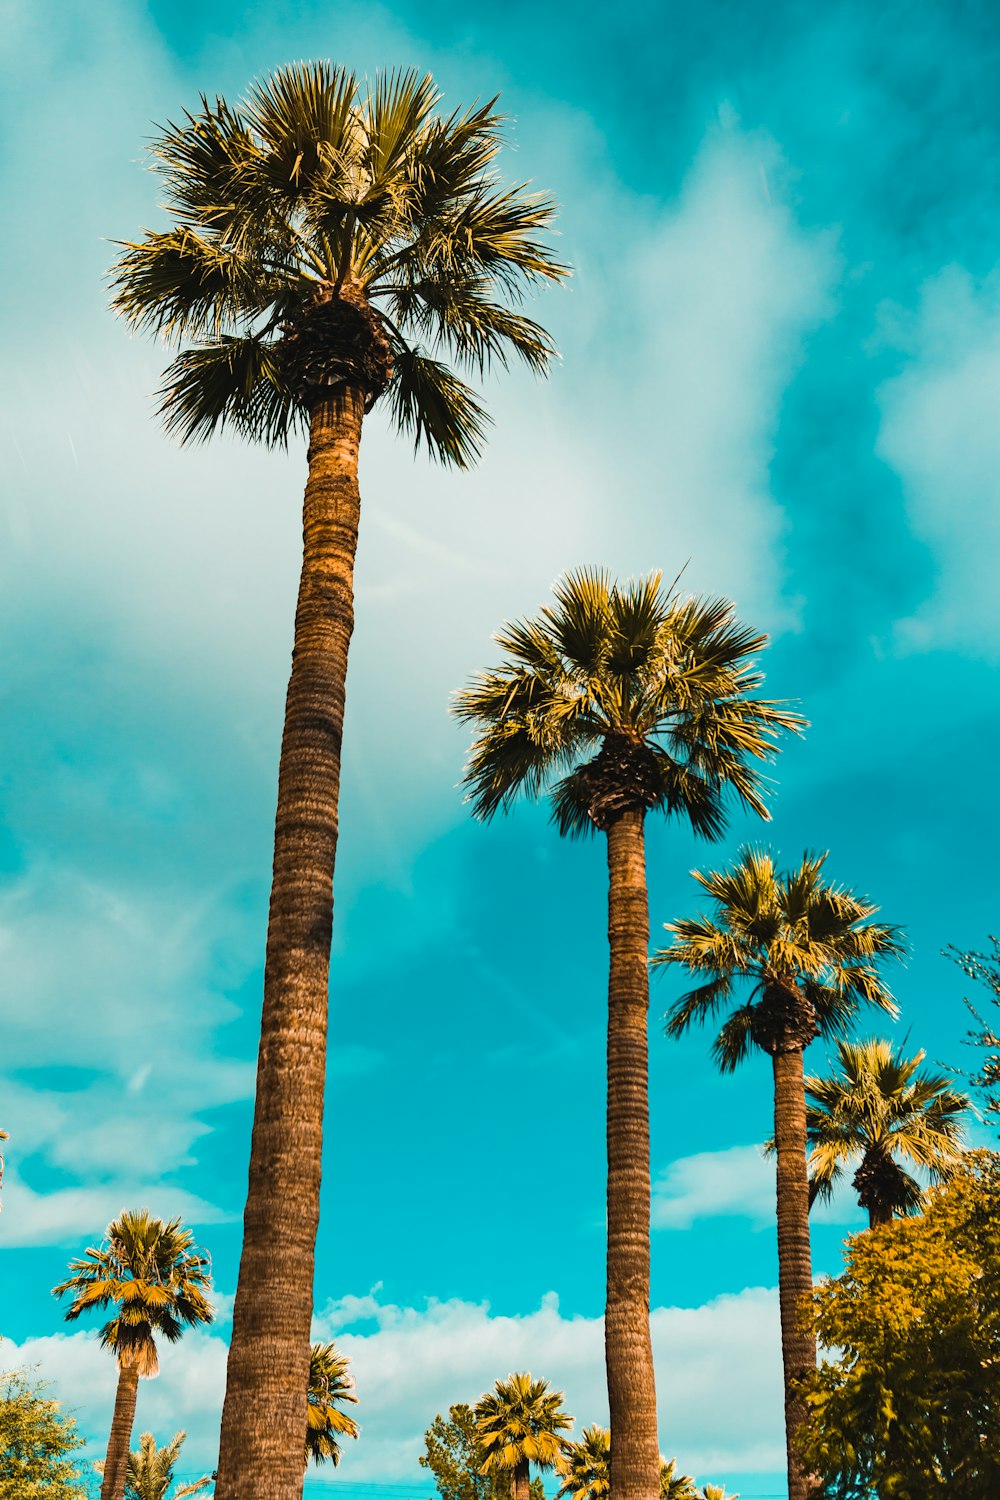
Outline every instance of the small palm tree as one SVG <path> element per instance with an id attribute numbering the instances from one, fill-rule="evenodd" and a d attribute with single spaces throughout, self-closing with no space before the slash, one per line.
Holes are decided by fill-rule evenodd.
<path id="1" fill-rule="evenodd" d="M 477 1439 L 483 1454 L 481 1474 L 493 1476 L 509 1476 L 512 1481 L 513 1500 L 529 1500 L 530 1465 L 543 1470 L 558 1468 L 561 1456 L 560 1432 L 570 1427 L 573 1419 L 562 1409 L 563 1395 L 550 1389 L 547 1381 L 533 1379 L 529 1373 L 514 1373 L 505 1380 L 498 1380 L 492 1392 L 483 1395 L 474 1408 Z"/>
<path id="2" fill-rule="evenodd" d="M 100 1329 L 100 1342 L 115 1355 L 119 1371 L 115 1407 L 103 1473 L 101 1500 L 124 1500 L 139 1377 L 154 1377 L 159 1371 L 156 1338 L 177 1342 L 187 1328 L 209 1324 L 216 1313 L 206 1294 L 211 1287 L 209 1259 L 194 1246 L 193 1237 L 177 1217 L 166 1222 L 144 1210 L 124 1212 L 108 1226 L 104 1242 L 70 1263 L 68 1278 L 54 1289 L 54 1296 L 72 1296 L 65 1318 L 73 1322 L 88 1311 L 115 1308 L 114 1316 Z"/>
<path id="3" fill-rule="evenodd" d="M 521 294 L 566 274 L 543 241 L 555 213 L 551 201 L 521 186 L 501 187 L 493 174 L 504 128 L 494 102 L 442 116 L 434 83 L 410 71 L 377 76 L 368 87 L 343 68 L 315 62 L 288 67 L 256 85 L 238 107 L 217 98 L 163 130 L 151 147 L 173 225 L 125 245 L 115 271 L 115 308 L 133 325 L 183 346 L 165 376 L 159 407 L 168 428 L 183 440 L 206 438 L 223 426 L 271 446 L 308 432 L 302 566 L 281 752 L 256 1099 L 242 1257 L 235 1303 L 220 1446 L 218 1500 L 242 1500 L 255 1489 L 288 1500 L 301 1492 L 302 1405 L 307 1381 L 320 1175 L 333 889 L 347 659 L 354 618 L 354 569 L 359 520 L 358 455 L 364 416 L 380 402 L 394 425 L 445 463 L 466 468 L 478 455 L 488 422 L 484 407 L 456 371 L 480 373 L 515 356 L 542 373 L 555 353 L 546 331 L 516 309 Z"/>
<path id="4" fill-rule="evenodd" d="M 692 1475 L 676 1474 L 676 1460 L 672 1459 L 668 1461 L 661 1458 L 660 1477 L 660 1500 L 701 1500 Z"/>
<path id="5" fill-rule="evenodd" d="M 888 1041 L 875 1039 L 861 1042 L 837 1040 L 837 1071 L 826 1077 L 809 1076 L 805 1080 L 811 1199 L 828 1199 L 848 1164 L 855 1166 L 853 1184 L 872 1227 L 889 1223 L 895 1215 L 910 1215 L 919 1209 L 923 1195 L 919 1182 L 901 1165 L 898 1157 L 927 1172 L 932 1181 L 943 1181 L 960 1157 L 965 1137 L 962 1117 L 971 1105 L 967 1096 L 953 1090 L 947 1076 L 917 1071 L 926 1054 L 922 1050 L 907 1058 Z"/>
<path id="6" fill-rule="evenodd" d="M 666 924 L 674 943 L 654 956 L 654 964 L 681 965 L 698 978 L 698 986 L 681 997 L 668 1014 L 667 1033 L 678 1037 L 694 1023 L 708 1023 L 729 1011 L 712 1049 L 722 1071 L 731 1072 L 756 1049 L 769 1055 L 773 1065 L 780 1304 L 784 1369 L 789 1500 L 805 1500 L 811 1484 L 799 1456 L 794 1434 L 805 1416 L 797 1382 L 816 1363 L 816 1342 L 801 1313 L 812 1289 L 808 1210 L 807 1137 L 803 1051 L 818 1036 L 842 1035 L 865 1004 L 896 1014 L 892 997 L 879 972 L 880 963 L 902 952 L 897 930 L 871 919 L 878 907 L 822 878 L 825 855 L 805 857 L 797 871 L 778 872 L 770 854 L 747 849 L 732 871 L 693 875 L 714 902 L 715 914 Z"/>
<path id="7" fill-rule="evenodd" d="M 340 1409 L 340 1402 L 357 1403 L 353 1382 L 349 1374 L 349 1359 L 337 1351 L 333 1343 L 316 1342 L 311 1345 L 307 1413 L 305 1464 L 311 1459 L 317 1465 L 328 1460 L 335 1466 L 339 1464 L 342 1450 L 336 1438 L 340 1436 L 359 1437 L 359 1427 L 353 1418 Z"/>
<path id="8" fill-rule="evenodd" d="M 139 1449 L 129 1452 L 125 1489 L 125 1500 L 179 1500 L 200 1492 L 212 1484 L 212 1476 L 205 1476 L 189 1484 L 177 1486 L 167 1495 L 173 1480 L 173 1472 L 186 1435 L 184 1431 L 180 1431 L 163 1447 L 158 1448 L 154 1436 L 150 1433 L 141 1434 Z M 104 1473 L 105 1463 L 97 1463 L 95 1467 L 100 1475 Z"/>
<path id="9" fill-rule="evenodd" d="M 555 586 L 555 604 L 528 621 L 506 626 L 495 638 L 508 659 L 457 696 L 456 712 L 478 729 L 465 778 L 476 815 L 487 820 L 524 793 L 535 798 L 549 792 L 554 820 L 561 834 L 584 835 L 600 830 L 607 838 L 610 958 L 607 1048 L 607 1293 L 605 1341 L 613 1451 L 611 1487 L 617 1500 L 658 1500 L 660 1459 L 649 1312 L 650 1184 L 647 1057 L 649 924 L 645 866 L 645 822 L 648 812 L 684 819 L 700 836 L 717 837 L 724 827 L 729 796 L 766 818 L 760 763 L 770 759 L 781 732 L 800 729 L 804 721 L 784 705 L 755 696 L 764 679 L 753 661 L 767 641 L 740 624 L 726 599 L 683 599 L 663 588 L 659 572 L 620 586 L 602 569 L 574 572 Z"/>
<path id="10" fill-rule="evenodd" d="M 560 1457 L 556 1465 L 562 1481 L 556 1493 L 556 1500 L 606 1500 L 610 1493 L 610 1430 L 594 1425 L 583 1430 L 580 1441 L 564 1440 L 561 1445 Z"/>
<path id="11" fill-rule="evenodd" d="M 571 1500 L 605 1500 L 610 1494 L 610 1468 L 611 1440 L 609 1430 L 594 1426 L 584 1429 L 580 1442 L 563 1441 L 558 1468 L 563 1480 L 555 1499 L 567 1497 Z M 701 1500 L 692 1476 L 676 1474 L 676 1460 L 667 1461 L 660 1457 L 660 1500 Z"/>

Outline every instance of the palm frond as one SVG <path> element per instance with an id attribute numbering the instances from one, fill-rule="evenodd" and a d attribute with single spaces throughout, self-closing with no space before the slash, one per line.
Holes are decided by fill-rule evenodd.
<path id="1" fill-rule="evenodd" d="M 205 440 L 227 424 L 246 437 L 273 445 L 284 445 L 293 431 L 305 425 L 305 416 L 287 388 L 280 351 L 275 344 L 262 337 L 223 337 L 219 341 L 195 345 L 179 354 L 168 369 L 158 398 L 166 427 L 183 441 Z"/>
<path id="2" fill-rule="evenodd" d="M 389 390 L 389 398 L 394 419 L 402 431 L 412 433 L 416 450 L 423 444 L 431 455 L 444 463 L 467 469 L 479 455 L 490 420 L 486 411 L 470 389 L 441 362 L 402 346 L 394 348 L 394 374 Z"/>

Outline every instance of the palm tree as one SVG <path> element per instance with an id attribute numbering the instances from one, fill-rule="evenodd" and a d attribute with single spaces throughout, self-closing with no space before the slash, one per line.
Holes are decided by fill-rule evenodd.
<path id="1" fill-rule="evenodd" d="M 789 1500 L 804 1500 L 812 1484 L 798 1456 L 794 1435 L 805 1414 L 797 1382 L 816 1362 L 815 1340 L 801 1313 L 812 1289 L 803 1051 L 818 1036 L 837 1036 L 849 1027 L 862 1005 L 870 1004 L 895 1015 L 895 1004 L 879 973 L 879 963 L 902 952 L 896 929 L 870 919 L 878 909 L 867 900 L 822 878 L 826 855 L 806 856 L 797 870 L 779 873 L 768 853 L 746 850 L 730 872 L 692 873 L 714 902 L 715 914 L 666 924 L 674 943 L 654 956 L 654 964 L 679 964 L 698 977 L 699 985 L 679 999 L 668 1014 L 667 1034 L 679 1037 L 693 1022 L 706 1023 L 730 1009 L 712 1049 L 722 1072 L 731 1072 L 757 1048 L 771 1056 L 773 1066 L 780 1308 L 784 1368 Z"/>
<path id="2" fill-rule="evenodd" d="M 381 400 L 395 425 L 445 463 L 465 468 L 477 457 L 488 421 L 484 407 L 452 367 L 479 373 L 514 356 L 543 373 L 555 350 L 543 328 L 514 309 L 524 291 L 567 274 L 543 243 L 554 205 L 523 186 L 499 187 L 493 173 L 504 124 L 492 103 L 442 116 L 432 79 L 408 72 L 379 75 L 368 88 L 341 67 L 314 63 L 287 67 L 254 87 L 238 107 L 217 99 L 165 128 L 151 146 L 174 225 L 124 245 L 115 273 L 115 308 L 132 324 L 184 346 L 166 373 L 159 403 L 167 428 L 182 439 L 204 439 L 226 424 L 244 437 L 274 446 L 308 431 L 302 566 L 279 768 L 274 857 L 249 1185 L 220 1445 L 218 1500 L 290 1500 L 302 1491 L 301 1455 L 319 1195 L 333 889 L 347 656 L 353 625 L 353 576 L 359 518 L 358 453 L 364 415 Z"/>
<path id="3" fill-rule="evenodd" d="M 606 1500 L 610 1493 L 610 1463 L 611 1443 L 609 1429 L 594 1426 L 584 1429 L 580 1443 L 564 1441 L 558 1467 L 563 1480 L 555 1500 Z M 660 1457 L 660 1500 L 702 1500 L 692 1476 L 676 1474 L 676 1460 L 667 1461 Z"/>
<path id="4" fill-rule="evenodd" d="M 660 1473 L 660 1500 L 701 1500 L 692 1475 L 676 1474 L 676 1459 L 664 1460 L 661 1456 Z"/>
<path id="5" fill-rule="evenodd" d="M 537 1380 L 527 1373 L 514 1373 L 505 1380 L 498 1380 L 492 1392 L 483 1395 L 474 1408 L 477 1438 L 483 1457 L 480 1473 L 493 1477 L 508 1476 L 512 1479 L 513 1500 L 529 1500 L 530 1464 L 540 1469 L 555 1469 L 560 1463 L 561 1447 L 558 1433 L 568 1428 L 573 1421 L 562 1408 L 563 1393 L 552 1391 L 545 1380 Z"/>
<path id="6" fill-rule="evenodd" d="M 751 764 L 769 759 L 780 731 L 801 729 L 803 721 L 785 706 L 753 696 L 763 679 L 751 660 L 767 641 L 740 624 L 726 599 L 683 599 L 663 588 L 659 572 L 619 586 L 601 569 L 573 572 L 555 587 L 555 604 L 528 621 L 505 626 L 496 639 L 509 658 L 499 669 L 481 675 L 456 701 L 457 714 L 478 728 L 465 778 L 476 815 L 487 820 L 523 792 L 536 797 L 550 790 L 553 818 L 561 834 L 582 835 L 598 830 L 606 835 L 609 879 L 607 1282 L 605 1340 L 613 1453 L 611 1487 L 617 1500 L 658 1500 L 660 1453 L 649 1317 L 648 937 L 644 828 L 647 811 L 684 818 L 699 835 L 715 838 L 725 826 L 727 794 L 766 818 L 761 774 Z"/>
<path id="7" fill-rule="evenodd" d="M 192 1233 L 176 1218 L 166 1222 L 143 1210 L 124 1212 L 109 1225 L 102 1246 L 87 1248 L 83 1257 L 70 1262 L 68 1278 L 53 1289 L 56 1296 L 72 1295 L 65 1320 L 74 1321 L 87 1311 L 115 1308 L 114 1316 L 101 1328 L 100 1343 L 115 1355 L 119 1370 L 115 1406 L 102 1481 L 101 1500 L 123 1500 L 139 1378 L 155 1376 L 159 1370 L 156 1337 L 176 1343 L 187 1328 L 211 1323 L 216 1311 L 205 1295 L 211 1285 L 209 1259 L 194 1246 Z"/>
<path id="8" fill-rule="evenodd" d="M 953 1090 L 945 1075 L 917 1071 L 926 1054 L 922 1050 L 907 1058 L 888 1041 L 874 1039 L 861 1042 L 837 1041 L 838 1070 L 826 1077 L 805 1078 L 807 1139 L 809 1144 L 810 1199 L 829 1199 L 847 1164 L 856 1166 L 852 1180 L 861 1205 L 869 1214 L 870 1227 L 888 1224 L 894 1216 L 917 1212 L 923 1196 L 919 1182 L 900 1164 L 899 1157 L 928 1173 L 932 1181 L 942 1181 L 957 1161 L 965 1144 L 962 1116 L 971 1104 L 967 1096 Z"/>
<path id="9" fill-rule="evenodd" d="M 557 1467 L 562 1481 L 554 1500 L 606 1500 L 610 1493 L 610 1431 L 594 1425 L 583 1429 L 580 1441 L 563 1440 Z"/>
<path id="10" fill-rule="evenodd" d="M 330 1459 L 335 1467 L 339 1464 L 341 1453 L 338 1436 L 359 1437 L 359 1428 L 353 1418 L 341 1410 L 338 1403 L 346 1402 L 357 1403 L 352 1380 L 348 1373 L 349 1359 L 337 1351 L 333 1343 L 315 1342 L 311 1346 L 307 1409 L 307 1423 L 305 1449 L 305 1463 L 311 1459 L 316 1465 Z"/>
<path id="11" fill-rule="evenodd" d="M 179 1431 L 164 1447 L 158 1448 L 152 1433 L 142 1433 L 139 1449 L 129 1452 L 125 1489 L 125 1500 L 168 1500 L 167 1494 L 173 1479 L 173 1471 L 186 1435 L 184 1431 Z M 211 1476 L 205 1476 L 194 1482 L 173 1488 L 169 1500 L 181 1500 L 185 1497 L 199 1493 L 213 1482 Z M 99 1474 L 103 1474 L 106 1465 L 100 1462 L 94 1465 Z"/>

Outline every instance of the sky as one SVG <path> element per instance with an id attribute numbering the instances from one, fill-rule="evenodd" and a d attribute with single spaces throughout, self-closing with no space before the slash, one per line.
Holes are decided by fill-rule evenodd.
<path id="1" fill-rule="evenodd" d="M 511 125 L 501 173 L 551 191 L 560 203 L 558 250 L 575 274 L 530 310 L 552 330 L 563 356 L 545 384 L 516 371 L 486 389 L 495 425 L 484 461 L 470 474 L 442 473 L 371 414 L 363 443 L 357 622 L 349 679 L 331 994 L 331 1046 L 315 1326 L 352 1357 L 362 1429 L 334 1481 L 349 1495 L 429 1496 L 416 1456 L 434 1414 L 524 1367 L 564 1390 L 578 1427 L 606 1418 L 602 1362 L 606 870 L 599 843 L 562 843 L 537 807 L 484 827 L 472 823 L 459 788 L 467 736 L 449 715 L 449 694 L 498 656 L 490 638 L 502 620 L 535 611 L 567 568 L 601 563 L 624 577 L 659 568 L 692 590 L 726 594 L 772 641 L 763 661 L 772 695 L 798 700 L 812 727 L 779 758 L 769 827 L 738 815 L 718 847 L 665 823 L 648 829 L 652 929 L 700 907 L 690 870 L 764 840 L 788 861 L 828 848 L 830 875 L 869 894 L 909 936 L 896 1034 L 941 1063 L 965 1063 L 965 980 L 940 950 L 981 947 L 997 925 L 994 863 L 1000 830 L 988 762 L 1000 728 L 995 560 L 1000 546 L 1000 279 L 998 236 L 1000 13 L 989 3 L 912 3 L 539 5 L 166 3 L 3 0 L 0 185 L 4 204 L 0 535 L 0 1122 L 7 1131 L 0 1362 L 39 1365 L 99 1453 L 110 1417 L 115 1370 L 90 1329 L 67 1329 L 49 1288 L 125 1205 L 184 1215 L 212 1257 L 221 1318 L 164 1356 L 162 1375 L 141 1389 L 136 1430 L 188 1430 L 184 1472 L 212 1467 L 246 1178 L 278 749 L 297 571 L 304 450 L 268 454 L 226 438 L 185 450 L 161 433 L 152 398 L 166 352 L 127 333 L 106 308 L 113 243 L 156 221 L 157 183 L 143 167 L 152 126 L 298 58 L 431 71 L 449 108 L 498 93 Z M 773 1173 L 758 1148 L 771 1129 L 767 1060 L 719 1078 L 702 1035 L 667 1043 L 660 1018 L 678 989 L 673 975 L 652 982 L 653 1327 L 663 1452 L 752 1500 L 783 1493 Z M 813 1224 L 816 1272 L 836 1273 L 842 1236 L 862 1223 L 847 1197 Z"/>

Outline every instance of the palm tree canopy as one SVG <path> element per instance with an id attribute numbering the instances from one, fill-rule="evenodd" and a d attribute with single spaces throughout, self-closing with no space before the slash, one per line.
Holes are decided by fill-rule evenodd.
<path id="1" fill-rule="evenodd" d="M 558 1433 L 570 1427 L 573 1419 L 563 1410 L 563 1394 L 550 1389 L 547 1381 L 533 1379 L 530 1374 L 521 1372 L 497 1381 L 493 1391 L 482 1396 L 474 1408 L 477 1438 L 484 1457 L 480 1472 L 484 1474 L 512 1471 L 528 1463 L 546 1469 L 558 1466 L 562 1454 Z"/>
<path id="2" fill-rule="evenodd" d="M 679 598 L 658 572 L 618 585 L 603 569 L 582 569 L 555 584 L 555 602 L 532 619 L 504 626 L 495 639 L 508 658 L 500 668 L 480 674 L 455 700 L 455 712 L 479 730 L 464 777 L 476 815 L 487 820 L 522 793 L 535 797 L 550 793 L 554 819 L 562 833 L 580 835 L 608 826 L 625 811 L 653 809 L 686 817 L 696 832 L 714 838 L 724 827 L 727 792 L 766 818 L 763 778 L 754 764 L 772 759 L 779 732 L 804 728 L 804 720 L 785 705 L 753 696 L 764 680 L 753 661 L 767 640 L 738 623 L 729 600 Z"/>
<path id="3" fill-rule="evenodd" d="M 580 1442 L 563 1441 L 557 1466 L 563 1482 L 556 1494 L 556 1500 L 606 1500 L 610 1492 L 610 1464 L 611 1442 L 609 1429 L 596 1426 L 584 1429 Z M 667 1461 L 660 1457 L 660 1500 L 701 1500 L 693 1477 L 676 1473 L 676 1460 Z"/>
<path id="4" fill-rule="evenodd" d="M 336 1467 L 342 1455 L 337 1436 L 359 1437 L 359 1427 L 352 1417 L 341 1410 L 338 1403 L 347 1402 L 357 1404 L 353 1381 L 349 1373 L 349 1358 L 337 1351 L 333 1343 L 316 1342 L 311 1345 L 307 1405 L 306 1462 L 311 1458 L 317 1464 L 330 1459 Z"/>
<path id="5" fill-rule="evenodd" d="M 180 1500 L 200 1492 L 212 1484 L 212 1477 L 207 1475 L 194 1482 L 176 1487 L 168 1497 L 167 1492 L 171 1485 L 175 1466 L 187 1433 L 180 1430 L 164 1447 L 157 1447 L 154 1436 L 148 1432 L 141 1435 L 139 1448 L 129 1453 L 125 1485 L 124 1500 Z M 93 1467 L 103 1476 L 105 1466 L 102 1460 Z"/>
<path id="6" fill-rule="evenodd" d="M 668 1461 L 661 1458 L 660 1475 L 660 1500 L 701 1500 L 692 1475 L 676 1474 L 676 1460 L 672 1459 Z"/>
<path id="7" fill-rule="evenodd" d="M 135 1364 L 141 1376 L 153 1376 L 159 1371 L 155 1335 L 176 1343 L 188 1326 L 209 1324 L 216 1313 L 206 1294 L 211 1285 L 209 1258 L 194 1247 L 193 1234 L 176 1218 L 165 1222 L 145 1210 L 124 1212 L 108 1226 L 103 1245 L 86 1249 L 84 1256 L 69 1263 L 69 1277 L 54 1289 L 54 1295 L 73 1297 L 64 1317 L 72 1322 L 88 1311 L 116 1308 L 116 1315 L 101 1329 L 101 1344 L 114 1352 L 119 1364 Z"/>
<path id="8" fill-rule="evenodd" d="M 610 1433 L 607 1429 L 594 1425 L 584 1429 L 579 1442 L 563 1441 L 557 1466 L 562 1482 L 556 1494 L 556 1500 L 567 1497 L 571 1500 L 605 1500 L 610 1492 Z"/>
<path id="9" fill-rule="evenodd" d="M 797 869 L 779 872 L 770 853 L 747 848 L 730 871 L 691 872 L 714 903 L 714 914 L 664 924 L 674 942 L 654 955 L 653 965 L 682 965 L 702 982 L 679 998 L 667 1015 L 667 1034 L 680 1036 L 693 1022 L 705 1023 L 730 1010 L 712 1049 L 722 1071 L 732 1071 L 756 1046 L 770 1053 L 790 1044 L 805 1047 L 816 1035 L 837 1036 L 845 1032 L 864 1003 L 896 1015 L 896 1006 L 878 968 L 885 959 L 901 957 L 904 948 L 897 928 L 871 919 L 878 908 L 865 898 L 826 880 L 822 872 L 827 855 L 806 855 Z"/>
<path id="10" fill-rule="evenodd" d="M 114 307 L 134 326 L 188 345 L 168 369 L 159 398 L 167 425 L 183 439 L 206 437 L 226 422 L 251 439 L 280 444 L 305 423 L 314 400 L 341 384 L 356 383 L 372 405 L 384 394 L 396 424 L 445 462 L 466 466 L 477 454 L 487 421 L 483 406 L 450 366 L 479 375 L 513 355 L 542 372 L 555 352 L 547 332 L 516 309 L 525 292 L 568 273 L 545 243 L 555 205 L 523 184 L 501 187 L 494 171 L 505 127 L 494 101 L 442 116 L 432 78 L 408 71 L 377 74 L 369 86 L 341 67 L 317 61 L 289 66 L 256 85 L 236 108 L 219 98 L 163 128 L 150 147 L 173 226 L 124 244 L 114 274 Z"/>
<path id="11" fill-rule="evenodd" d="M 887 1040 L 874 1039 L 858 1042 L 837 1040 L 837 1070 L 825 1077 L 806 1077 L 810 1181 L 814 1198 L 829 1199 L 847 1164 L 877 1158 L 896 1213 L 914 1213 L 922 1200 L 921 1186 L 897 1160 L 901 1156 L 913 1167 L 926 1170 L 933 1180 L 941 1180 L 958 1160 L 965 1140 L 962 1117 L 971 1105 L 967 1096 L 953 1089 L 949 1077 L 918 1068 L 926 1056 L 922 1050 L 907 1058 Z"/>

